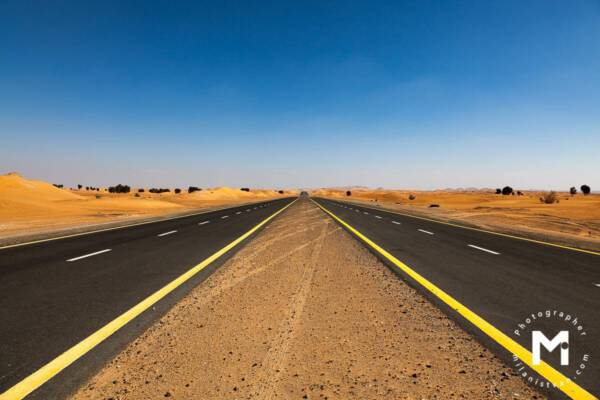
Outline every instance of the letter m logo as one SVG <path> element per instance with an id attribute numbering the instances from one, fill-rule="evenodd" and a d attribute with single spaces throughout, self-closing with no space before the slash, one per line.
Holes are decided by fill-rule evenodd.
<path id="1" fill-rule="evenodd" d="M 560 345 L 560 353 L 561 365 L 569 365 L 569 331 L 560 331 L 551 341 L 540 331 L 532 331 L 532 365 L 539 365 L 541 362 L 541 346 L 543 346 L 550 352 Z"/>

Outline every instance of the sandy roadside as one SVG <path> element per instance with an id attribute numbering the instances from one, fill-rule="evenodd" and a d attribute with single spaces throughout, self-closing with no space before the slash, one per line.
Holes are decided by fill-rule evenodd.
<path id="1" fill-rule="evenodd" d="M 223 202 L 172 212 L 163 212 L 147 215 L 131 215 L 123 217 L 121 216 L 109 218 L 106 222 L 93 221 L 95 222 L 82 221 L 76 218 L 67 218 L 41 221 L 37 227 L 32 227 L 33 223 L 29 222 L 10 230 L 0 228 L 0 246 L 4 246 L 70 235 L 97 231 L 100 230 L 161 221 L 214 211 L 227 208 L 252 204 L 261 202 L 265 200 L 256 200 L 254 201 L 235 201 Z"/>
<path id="2" fill-rule="evenodd" d="M 497 359 L 432 305 L 401 281 L 371 254 L 308 201 L 301 201 L 288 210 L 207 280 L 195 289 L 73 395 L 72 399 L 140 399 L 161 398 L 190 399 L 271 399 L 276 398 L 355 399 L 391 399 L 454 398 L 477 399 L 542 398 Z"/>
<path id="3" fill-rule="evenodd" d="M 0 245 L 5 245 L 76 233 L 161 219 L 190 214 L 297 195 L 296 190 L 249 189 L 245 190 L 223 187 L 197 190 L 190 193 L 186 191 L 162 193 L 151 193 L 146 189 L 134 189 L 129 193 L 110 193 L 104 189 L 94 190 L 78 189 L 60 189 L 47 182 L 25 178 L 17 173 L 0 174 Z"/>
<path id="4" fill-rule="evenodd" d="M 439 221 L 455 223 L 461 225 L 533 239 L 540 240 L 567 246 L 596 251 L 600 251 L 600 221 L 594 216 L 590 215 L 589 219 L 575 219 L 541 213 L 535 213 L 528 209 L 514 209 L 509 212 L 505 209 L 495 209 L 488 207 L 479 207 L 472 210 L 461 210 L 438 208 L 417 207 L 385 202 L 377 203 L 369 201 L 336 197 L 329 197 L 334 200 L 350 201 L 360 205 L 390 210 L 416 216 L 434 219 Z"/>

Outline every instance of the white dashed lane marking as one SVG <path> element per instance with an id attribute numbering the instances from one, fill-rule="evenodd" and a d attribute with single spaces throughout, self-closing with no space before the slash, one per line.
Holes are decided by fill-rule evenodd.
<path id="1" fill-rule="evenodd" d="M 175 230 L 167 232 L 157 235 L 159 237 L 161 237 L 176 233 L 177 231 L 178 230 Z"/>
<path id="2" fill-rule="evenodd" d="M 421 229 L 418 229 L 418 231 L 431 235 L 435 235 L 433 234 L 435 233 Z"/>
<path id="3" fill-rule="evenodd" d="M 110 250 L 112 249 L 106 249 L 104 250 L 103 250 L 88 254 L 73 258 L 66 260 L 67 262 L 71 262 L 79 260 L 85 258 L 108 252 L 112 251 Z"/>
<path id="4" fill-rule="evenodd" d="M 228 218 L 228 215 L 225 215 L 221 217 L 221 219 L 225 219 Z"/>
<path id="5" fill-rule="evenodd" d="M 377 215 L 376 214 L 375 218 L 380 219 L 382 219 L 382 217 Z"/>
<path id="6" fill-rule="evenodd" d="M 467 245 L 472 248 L 473 248 L 489 253 L 496 255 L 498 255 L 501 253 L 487 249 L 477 246 L 471 244 Z"/>
<path id="7" fill-rule="evenodd" d="M 394 224 L 400 225 L 402 223 L 395 221 L 390 221 Z"/>
<path id="8" fill-rule="evenodd" d="M 210 223 L 210 221 L 205 221 L 198 223 L 198 225 L 204 225 Z"/>

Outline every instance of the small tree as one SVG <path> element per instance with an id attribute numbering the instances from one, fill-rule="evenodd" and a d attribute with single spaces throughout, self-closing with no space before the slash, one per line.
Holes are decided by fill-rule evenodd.
<path id="1" fill-rule="evenodd" d="M 181 189 L 179 188 L 177 188 L 174 190 L 175 194 L 180 194 L 181 193 Z"/>
<path id="2" fill-rule="evenodd" d="M 80 184 L 77 185 L 78 190 L 81 190 L 83 186 Z"/>
<path id="3" fill-rule="evenodd" d="M 519 191 L 517 191 L 517 195 L 519 196 L 523 196 L 523 192 Z"/>
<path id="4" fill-rule="evenodd" d="M 413 200 L 417 197 L 415 195 L 411 194 L 409 196 L 409 200 Z"/>
<path id="5" fill-rule="evenodd" d="M 249 192 L 250 190 L 251 189 L 245 187 L 240 189 L 242 191 Z"/>
<path id="6" fill-rule="evenodd" d="M 591 192 L 591 188 L 587 185 L 582 185 L 580 188 L 581 192 L 585 195 L 589 195 Z"/>
<path id="7" fill-rule="evenodd" d="M 166 188 L 152 188 L 148 190 L 150 191 L 148 192 L 158 194 L 162 193 L 169 192 L 170 192 L 170 189 Z"/>
<path id="8" fill-rule="evenodd" d="M 570 193 L 571 195 L 575 195 L 577 192 L 577 191 L 576 187 L 571 187 L 570 189 Z"/>
<path id="9" fill-rule="evenodd" d="M 496 194 L 502 194 L 502 189 L 498 188 L 496 188 Z"/>
<path id="10" fill-rule="evenodd" d="M 283 190 L 279 190 L 278 193 L 280 194 L 284 194 L 284 191 Z"/>
<path id="11" fill-rule="evenodd" d="M 353 193 L 349 190 L 346 191 L 346 196 L 351 196 L 352 194 Z"/>
<path id="12" fill-rule="evenodd" d="M 509 186 L 505 186 L 502 190 L 502 195 L 511 195 L 513 193 L 513 189 Z"/>
<path id="13" fill-rule="evenodd" d="M 188 193 L 192 193 L 196 191 L 200 191 L 203 190 L 199 188 L 194 186 L 189 186 L 188 189 Z"/>
<path id="14" fill-rule="evenodd" d="M 129 193 L 131 189 L 130 186 L 126 185 L 118 184 L 119 185 L 109 187 L 108 190 L 111 193 Z"/>
<path id="15" fill-rule="evenodd" d="M 139 188 L 138 191 L 138 193 L 144 193 L 145 191 L 145 189 L 141 188 Z"/>

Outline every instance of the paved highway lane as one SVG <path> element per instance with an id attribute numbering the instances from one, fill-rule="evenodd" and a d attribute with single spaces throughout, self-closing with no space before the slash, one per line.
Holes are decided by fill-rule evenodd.
<path id="1" fill-rule="evenodd" d="M 575 350 L 589 354 L 590 358 L 583 374 L 577 377 L 576 383 L 598 397 L 600 392 L 600 255 L 537 243 L 449 225 L 403 215 L 353 203 L 323 199 L 314 199 L 320 204 L 409 267 L 521 345 L 530 350 L 531 336 L 521 337 L 514 335 L 514 331 L 528 316 L 539 311 L 552 310 L 562 311 L 576 317 L 584 326 L 587 336 L 576 344 L 580 347 L 571 351 L 572 365 Z M 499 352 L 510 364 L 512 360 L 509 353 L 477 328 L 446 307 L 446 311 L 486 343 Z M 559 350 L 548 355 L 543 353 L 543 359 L 553 366 L 560 367 Z M 558 329 L 555 320 L 541 325 L 548 329 L 547 336 L 552 339 Z M 437 297 L 413 281 L 416 287 L 437 303 L 442 303 Z M 562 397 L 557 390 L 553 390 L 553 396 Z"/>
<path id="2" fill-rule="evenodd" d="M 196 265 L 232 242 L 294 200 L 286 198 L 151 223 L 0 249 L 0 393 L 10 388 L 52 360 Z"/>

